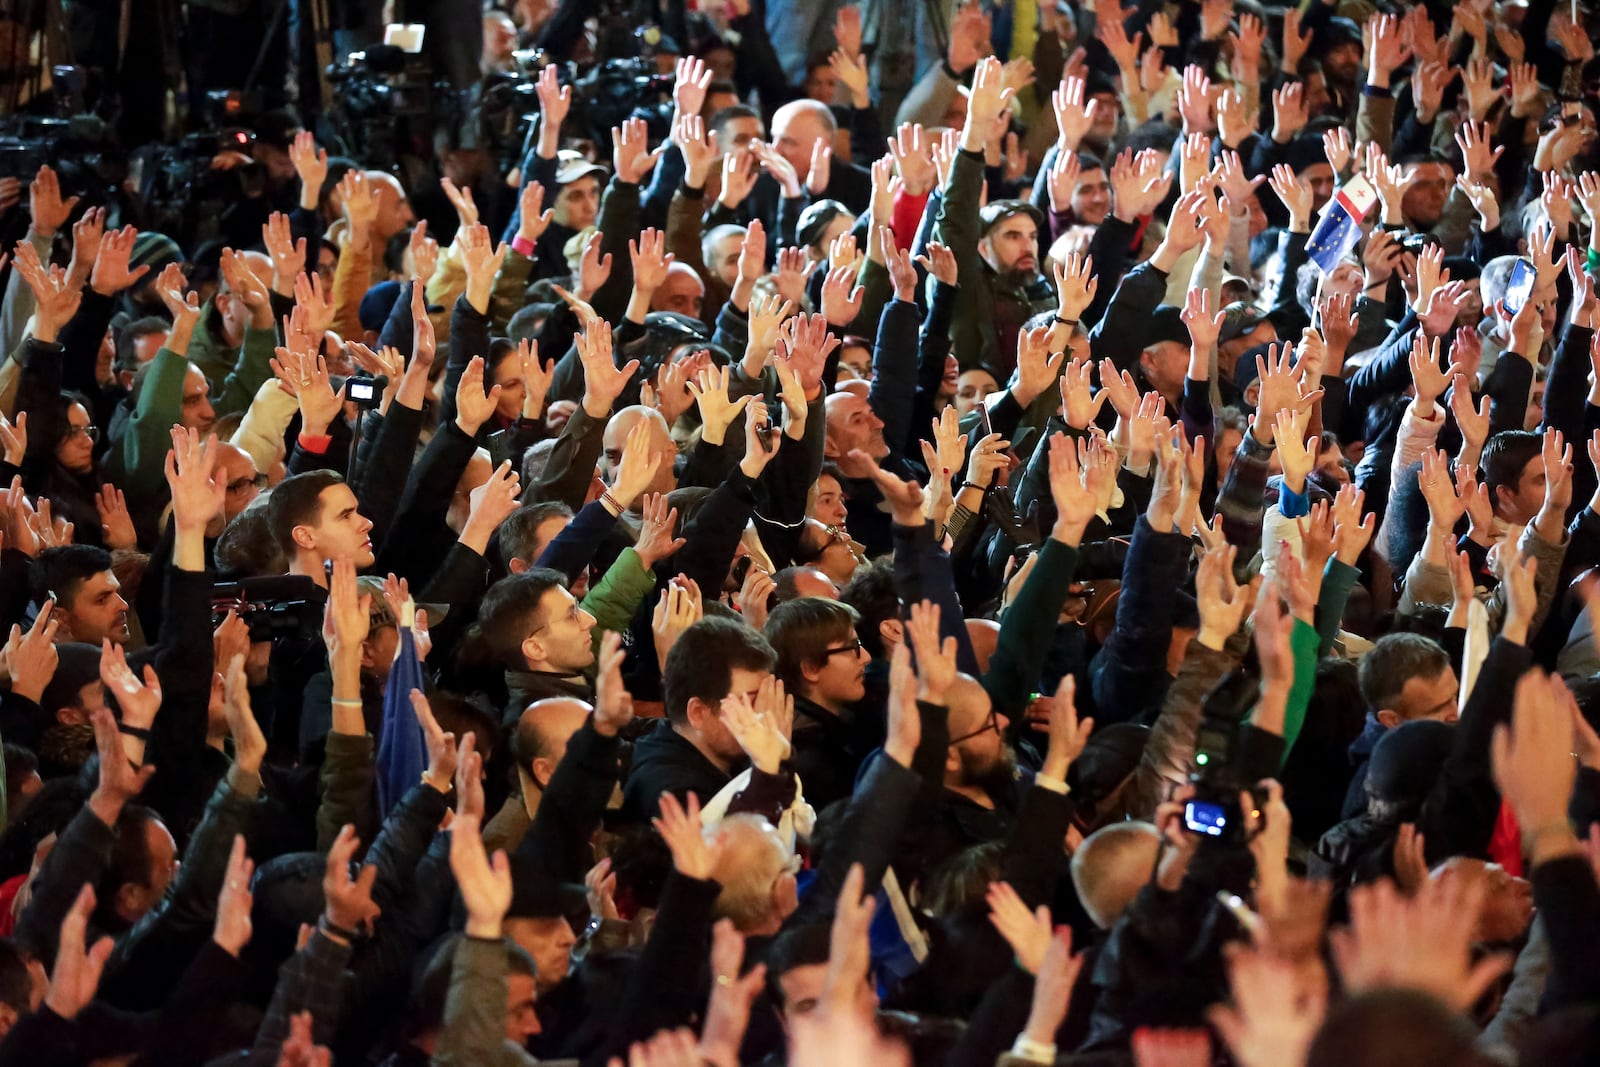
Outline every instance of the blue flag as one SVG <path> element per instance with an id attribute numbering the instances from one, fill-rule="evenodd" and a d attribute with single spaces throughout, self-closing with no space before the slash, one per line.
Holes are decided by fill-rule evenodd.
<path id="1" fill-rule="evenodd" d="M 1324 208 L 1322 216 L 1308 239 L 1306 248 L 1309 260 L 1317 265 L 1325 274 L 1330 273 L 1362 237 L 1362 221 L 1377 199 L 1375 191 L 1364 178 L 1357 175 L 1339 187 Z"/>
<path id="2" fill-rule="evenodd" d="M 424 734 L 410 702 L 411 690 L 423 688 L 423 674 L 412 628 L 407 625 L 399 627 L 399 646 L 385 687 L 382 724 L 377 753 L 377 773 L 378 813 L 381 819 L 418 783 L 429 766 Z M 411 613 L 406 610 L 407 622 Z"/>

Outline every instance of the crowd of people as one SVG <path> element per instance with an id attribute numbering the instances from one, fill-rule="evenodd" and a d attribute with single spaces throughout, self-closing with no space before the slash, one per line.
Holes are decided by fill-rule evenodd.
<path id="1" fill-rule="evenodd" d="M 782 48 L 826 38 L 798 69 L 768 30 L 799 16 L 735 0 L 672 16 L 653 56 L 671 82 L 671 113 L 591 130 L 570 73 L 613 59 L 576 0 L 486 13 L 480 70 L 493 78 L 544 48 L 526 157 L 504 174 L 468 138 L 442 133 L 429 175 L 342 156 L 315 114 L 267 113 L 212 165 L 246 179 L 200 245 L 145 228 L 127 196 L 65 185 L 54 169 L 0 182 L 0 233 L 8 242 L 0 312 L 0 739 L 0 1065 L 405 1064 L 1112 1064 L 1267 1067 L 1595 1063 L 1600 1042 L 1600 180 L 1595 51 L 1586 9 L 1538 0 L 1441 4 L 966 4 L 898 92 L 883 58 L 926 50 L 924 11 L 891 43 L 882 18 L 826 4 Z"/>

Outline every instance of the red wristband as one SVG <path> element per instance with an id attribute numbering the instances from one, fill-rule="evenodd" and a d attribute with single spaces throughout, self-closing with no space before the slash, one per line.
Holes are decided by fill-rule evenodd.
<path id="1" fill-rule="evenodd" d="M 296 440 L 300 448 L 309 453 L 319 455 L 326 453 L 332 444 L 332 435 L 312 435 L 301 432 Z"/>
<path id="2" fill-rule="evenodd" d="M 535 247 L 534 242 L 528 239 L 519 233 L 513 239 L 511 243 L 512 250 L 525 257 L 531 259 L 534 257 Z"/>

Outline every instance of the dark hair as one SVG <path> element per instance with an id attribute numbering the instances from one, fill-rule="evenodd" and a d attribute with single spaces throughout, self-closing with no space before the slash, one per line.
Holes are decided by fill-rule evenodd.
<path id="1" fill-rule="evenodd" d="M 151 809 L 135 803 L 124 807 L 115 827 L 115 839 L 109 860 L 95 887 L 96 904 L 95 921 L 104 929 L 119 932 L 129 925 L 116 914 L 115 905 L 118 892 L 125 883 L 149 888 L 152 858 L 145 828 L 151 822 L 160 822 L 160 817 Z"/>
<path id="2" fill-rule="evenodd" d="M 531 565 L 536 561 L 533 550 L 536 532 L 541 525 L 553 518 L 560 517 L 571 519 L 573 515 L 571 508 L 559 501 L 541 501 L 520 506 L 504 520 L 498 530 L 499 543 L 502 559 L 507 564 L 514 558 L 522 558 Z"/>
<path id="3" fill-rule="evenodd" d="M 829 961 L 831 929 L 829 923 L 809 923 L 785 929 L 772 943 L 767 954 L 766 984 L 772 1002 L 782 1010 L 786 1004 L 780 981 L 784 975 L 799 967 L 825 964 Z"/>
<path id="4" fill-rule="evenodd" d="M 1432 639 L 1414 633 L 1399 633 L 1383 636 L 1361 660 L 1359 668 L 1359 683 L 1362 696 L 1371 709 L 1391 708 L 1400 696 L 1407 681 L 1415 677 L 1433 678 L 1450 667 L 1451 660 L 1445 649 Z"/>
<path id="5" fill-rule="evenodd" d="M 115 363 L 120 368 L 133 370 L 138 364 L 135 348 L 136 342 L 143 337 L 157 333 L 170 332 L 171 324 L 164 319 L 157 316 L 147 316 L 135 320 L 127 324 L 116 334 L 115 353 Z"/>
<path id="6" fill-rule="evenodd" d="M 525 305 L 513 314 L 506 325 L 506 334 L 512 341 L 533 340 L 537 338 L 544 324 L 555 310 L 555 304 L 536 302 Z"/>
<path id="7" fill-rule="evenodd" d="M 1387 988 L 1357 995 L 1331 1007 L 1306 1056 L 1306 1067 L 1386 1067 L 1403 1064 L 1409 1067 L 1477 1067 L 1495 1062 L 1476 1050 L 1477 1033 L 1465 1015 L 1458 1013 L 1429 993 L 1398 988 Z"/>
<path id="8" fill-rule="evenodd" d="M 673 722 L 680 724 L 687 722 L 689 700 L 696 698 L 709 705 L 717 705 L 731 690 L 733 668 L 766 672 L 773 669 L 777 657 L 772 647 L 762 635 L 744 623 L 716 617 L 706 617 L 685 630 L 670 649 L 663 673 L 663 692 L 666 716 Z"/>
<path id="9" fill-rule="evenodd" d="M 874 659 L 882 659 L 888 652 L 881 635 L 881 624 L 899 616 L 900 602 L 895 588 L 892 559 L 884 557 L 856 569 L 849 582 L 840 594 L 840 600 L 857 613 L 856 632 L 864 647 Z"/>
<path id="10" fill-rule="evenodd" d="M 22 782 L 39 770 L 39 759 L 33 751 L 18 744 L 6 742 L 3 747 L 5 766 L 5 793 L 7 805 L 8 823 L 16 821 L 25 807 L 25 802 L 21 793 Z"/>
<path id="11" fill-rule="evenodd" d="M 1483 483 L 1490 495 L 1490 501 L 1498 515 L 1500 508 L 1499 489 L 1503 487 L 1515 494 L 1523 471 L 1529 462 L 1541 454 L 1543 439 L 1537 432 L 1518 430 L 1506 430 L 1492 436 L 1484 447 L 1480 460 Z"/>
<path id="12" fill-rule="evenodd" d="M 322 507 L 320 497 L 323 491 L 335 485 L 345 484 L 338 472 L 323 469 L 290 476 L 273 489 L 267 504 L 268 524 L 273 538 L 290 559 L 297 549 L 292 535 L 295 527 L 303 525 L 314 525 L 319 521 Z"/>
<path id="13" fill-rule="evenodd" d="M 231 580 L 284 573 L 288 564 L 284 552 L 272 531 L 267 506 L 249 507 L 225 526 L 214 548 L 214 557 L 219 578 Z"/>
<path id="14" fill-rule="evenodd" d="M 90 545 L 71 544 L 42 550 L 33 562 L 30 571 L 31 592 L 35 601 L 41 604 L 52 595 L 56 596 L 63 609 L 75 598 L 81 585 L 97 574 L 110 571 L 112 567 L 112 555 L 102 548 Z"/>
<path id="15" fill-rule="evenodd" d="M 538 625 L 541 601 L 551 589 L 566 586 L 566 576 L 547 568 L 533 568 L 521 574 L 508 576 L 494 583 L 486 593 L 480 610 L 477 627 L 488 649 L 501 666 L 508 669 L 522 669 L 525 665 L 525 658 L 521 649 L 522 643 Z"/>
<path id="16" fill-rule="evenodd" d="M 817 597 L 801 597 L 780 604 L 769 614 L 763 633 L 777 656 L 777 672 L 790 694 L 798 694 L 805 681 L 803 671 L 805 665 L 824 661 L 829 647 L 847 639 L 859 618 L 854 608 L 838 601 Z"/>
<path id="17" fill-rule="evenodd" d="M 499 739 L 499 731 L 495 720 L 481 708 L 460 694 L 437 689 L 428 694 L 431 709 L 442 730 L 453 734 L 459 739 L 470 733 L 475 735 L 475 749 L 488 763 Z"/>
<path id="18" fill-rule="evenodd" d="M 720 133 L 721 129 L 731 121 L 741 118 L 752 118 L 760 120 L 760 113 L 754 108 L 744 104 L 735 104 L 721 109 L 713 114 L 707 124 L 707 132 L 714 133 Z"/>

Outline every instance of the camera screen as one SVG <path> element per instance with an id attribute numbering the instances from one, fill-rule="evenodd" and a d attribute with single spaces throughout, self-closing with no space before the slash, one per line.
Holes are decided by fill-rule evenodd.
<path id="1" fill-rule="evenodd" d="M 1226 812 L 1222 805 L 1207 802 L 1191 801 L 1185 804 L 1184 814 L 1185 826 L 1190 831 L 1208 836 L 1219 837 L 1224 834 L 1228 821 Z"/>
<path id="2" fill-rule="evenodd" d="M 373 399 L 377 394 L 375 383 L 370 380 L 359 380 L 351 379 L 348 384 L 350 398 L 357 401 Z"/>

